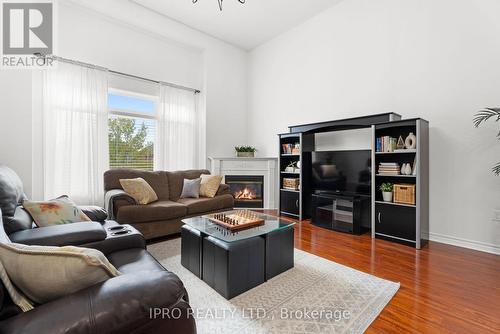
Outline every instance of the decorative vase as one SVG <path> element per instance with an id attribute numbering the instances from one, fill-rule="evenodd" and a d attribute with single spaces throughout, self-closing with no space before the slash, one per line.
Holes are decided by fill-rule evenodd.
<path id="1" fill-rule="evenodd" d="M 411 175 L 412 173 L 412 169 L 410 163 L 407 163 L 406 166 L 405 171 L 405 175 Z"/>
<path id="2" fill-rule="evenodd" d="M 237 152 L 237 157 L 243 157 L 247 158 L 254 157 L 255 152 Z"/>
<path id="3" fill-rule="evenodd" d="M 405 142 L 406 149 L 415 149 L 416 147 L 416 136 L 412 133 L 414 132 L 410 132 L 410 134 L 406 137 Z"/>
<path id="4" fill-rule="evenodd" d="M 387 202 L 392 202 L 393 194 L 393 192 L 382 192 L 383 198 L 384 201 Z"/>

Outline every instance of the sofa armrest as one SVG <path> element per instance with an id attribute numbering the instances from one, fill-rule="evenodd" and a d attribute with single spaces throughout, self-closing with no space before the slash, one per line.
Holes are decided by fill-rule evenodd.
<path id="1" fill-rule="evenodd" d="M 84 214 L 90 218 L 90 220 L 103 223 L 107 218 L 108 217 L 107 212 L 104 208 L 97 206 L 78 206 L 78 208 L 80 208 Z"/>
<path id="2" fill-rule="evenodd" d="M 229 194 L 231 195 L 230 189 L 229 185 L 225 184 L 220 184 L 220 185 L 216 194 L 216 196 Z"/>
<path id="3" fill-rule="evenodd" d="M 100 223 L 96 222 L 80 222 L 68 224 L 50 226 L 24 230 L 13 233 L 9 235 L 10 240 L 15 243 L 30 245 L 55 246 L 67 246 L 71 245 L 75 246 L 93 242 L 101 241 L 105 239 L 107 234 Z"/>
<path id="4" fill-rule="evenodd" d="M 146 249 L 146 242 L 144 237 L 137 229 L 132 226 L 128 225 L 121 225 L 124 229 L 129 230 L 129 234 L 119 235 L 113 235 L 113 230 L 107 230 L 107 238 L 104 240 L 80 245 L 83 247 L 96 249 L 107 255 L 111 253 L 133 248 L 137 248 Z"/>
<path id="5" fill-rule="evenodd" d="M 113 278 L 55 301 L 35 307 L 35 309 L 0 322 L 0 333 L 46 334 L 61 333 L 71 334 L 82 333 L 104 333 L 108 334 L 129 333 L 137 334 L 142 333 L 196 333 L 195 320 L 188 304 L 184 299 L 184 288 L 182 283 L 175 274 L 165 271 L 152 271 L 147 273 L 127 274 Z M 155 311 L 160 310 L 165 314 L 175 308 L 176 312 L 169 313 L 176 317 L 182 315 L 177 319 L 155 315 Z"/>
<path id="6" fill-rule="evenodd" d="M 109 189 L 105 194 L 105 208 L 107 212 L 109 219 L 115 219 L 119 208 L 122 206 L 131 205 L 136 205 L 137 203 L 135 199 L 121 189 Z"/>

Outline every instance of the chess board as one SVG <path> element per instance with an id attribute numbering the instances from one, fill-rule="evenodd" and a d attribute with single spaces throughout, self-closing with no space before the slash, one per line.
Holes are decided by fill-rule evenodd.
<path id="1" fill-rule="evenodd" d="M 217 214 L 213 214 L 208 217 L 210 221 L 221 226 L 222 226 L 231 231 L 236 231 L 240 230 L 254 227 L 262 225 L 265 223 L 265 219 L 260 218 L 258 214 L 248 210 L 238 210 L 230 214 L 221 213 Z"/>

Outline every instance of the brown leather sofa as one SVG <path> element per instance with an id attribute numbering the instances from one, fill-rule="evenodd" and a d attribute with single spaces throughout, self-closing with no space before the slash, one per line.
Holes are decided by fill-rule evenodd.
<path id="1" fill-rule="evenodd" d="M 184 179 L 194 179 L 199 178 L 201 174 L 210 174 L 209 170 L 193 170 L 169 172 L 165 171 L 157 171 L 153 172 L 130 169 L 113 169 L 104 173 L 104 189 L 108 192 L 118 189 L 122 189 L 119 180 L 140 177 L 147 181 L 157 194 L 158 201 L 145 205 L 137 205 L 134 199 L 125 194 L 115 197 L 112 201 L 112 210 L 111 214 L 119 224 L 130 224 L 136 228 L 148 239 L 179 233 L 183 224 L 182 219 L 190 217 L 229 210 L 234 207 L 234 198 L 231 194 L 227 185 L 221 184 L 215 198 L 180 198 L 182 191 Z"/>
<path id="2" fill-rule="evenodd" d="M 63 333 L 105 333 L 109 334 L 128 333 L 142 334 L 151 333 L 196 333 L 196 326 L 188 300 L 188 295 L 181 280 L 178 276 L 162 267 L 147 251 L 144 237 L 135 229 L 128 225 L 121 226 L 114 221 L 106 220 L 107 214 L 103 209 L 96 207 L 82 207 L 83 211 L 94 221 L 38 228 L 32 228 L 33 220 L 20 204 L 26 197 L 23 192 L 21 181 L 13 171 L 4 166 L 0 166 L 0 243 L 14 242 L 31 245 L 62 246 L 70 245 L 100 249 L 112 264 L 120 271 L 122 275 L 48 303 L 35 306 L 33 310 L 23 313 L 12 301 L 0 280 L 0 333 L 46 334 Z M 162 314 L 176 314 L 177 319 L 150 315 L 152 310 L 161 310 Z M 122 235 L 115 233 L 122 230 L 128 231 Z"/>

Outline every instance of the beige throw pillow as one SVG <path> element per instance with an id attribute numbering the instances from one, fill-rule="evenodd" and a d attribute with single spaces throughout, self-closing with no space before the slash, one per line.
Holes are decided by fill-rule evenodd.
<path id="1" fill-rule="evenodd" d="M 222 181 L 222 176 L 216 175 L 210 175 L 202 174 L 201 177 L 200 196 L 205 197 L 213 198 L 216 194 Z"/>
<path id="2" fill-rule="evenodd" d="M 136 178 L 134 179 L 120 179 L 119 181 L 124 191 L 134 198 L 138 204 L 145 205 L 158 200 L 157 195 L 151 186 L 142 178 Z"/>
<path id="3" fill-rule="evenodd" d="M 7 244 L 0 243 L 0 259 L 11 281 L 26 297 L 35 302 L 41 304 L 49 302 L 104 281 L 110 278 L 120 275 L 119 271 L 109 262 L 102 252 L 93 249 L 69 246 L 64 247 L 30 246 L 13 243 Z"/>
<path id="4" fill-rule="evenodd" d="M 23 202 L 23 206 L 29 213 L 38 227 L 42 227 L 86 221 L 90 221 L 90 218 L 86 215 L 83 212 L 73 201 L 66 196 L 63 196 L 56 199 L 48 201 L 32 201 L 26 200 Z"/>

